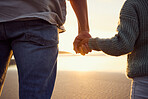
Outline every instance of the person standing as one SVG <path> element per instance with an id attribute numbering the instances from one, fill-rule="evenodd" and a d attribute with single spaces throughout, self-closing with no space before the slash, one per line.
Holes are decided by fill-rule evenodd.
<path id="1" fill-rule="evenodd" d="M 57 48 L 58 42 L 58 29 L 62 30 L 61 26 L 64 24 L 66 15 L 66 0 L 0 0 L 0 57 L 0 89 L 2 93 L 3 87 L 8 66 L 11 57 L 13 52 L 16 62 L 18 71 L 19 79 L 19 99 L 47 99 L 51 98 L 53 90 L 56 77 L 57 64 L 58 46 Z M 87 0 L 69 0 L 76 14 L 78 20 L 79 28 L 77 37 L 86 38 L 90 38 L 89 31 L 88 19 L 87 10 Z M 77 45 L 81 41 L 76 39 L 74 45 L 74 49 L 77 49 Z"/>
<path id="2" fill-rule="evenodd" d="M 118 28 L 117 27 L 118 33 L 114 37 L 106 39 L 96 38 L 84 39 L 81 43 L 80 45 L 84 45 L 86 42 L 89 46 L 89 50 L 91 49 L 93 50 L 102 51 L 107 54 L 110 55 L 115 56 L 119 56 L 127 54 L 127 76 L 132 79 L 131 95 L 131 99 L 148 99 L 148 0 L 126 0 L 121 10 L 120 16 L 120 20 Z M 89 52 L 87 50 L 85 47 L 81 46 L 82 52 L 80 53 L 84 54 Z"/>

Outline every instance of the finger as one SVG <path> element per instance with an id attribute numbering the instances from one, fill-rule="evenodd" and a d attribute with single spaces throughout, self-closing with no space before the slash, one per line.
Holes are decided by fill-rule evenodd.
<path id="1" fill-rule="evenodd" d="M 73 48 L 76 53 L 79 53 L 79 43 L 80 41 L 76 39 L 75 39 L 73 43 Z"/>
<path id="2" fill-rule="evenodd" d="M 77 54 L 79 52 L 78 47 L 77 45 L 74 45 L 74 50 Z"/>
<path id="3" fill-rule="evenodd" d="M 81 48 L 80 51 L 81 55 L 83 55 L 84 57 L 85 54 L 82 47 L 79 48 Z"/>
<path id="4" fill-rule="evenodd" d="M 79 46 L 80 54 L 84 56 L 85 54 L 81 46 L 80 48 Z"/>
<path id="5" fill-rule="evenodd" d="M 80 53 L 79 46 L 80 46 L 84 43 L 81 43 L 82 40 L 86 38 L 90 38 L 91 37 L 89 33 L 81 33 L 83 34 L 79 34 L 75 39 L 73 44 L 74 48 L 73 46 L 75 52 L 78 53 Z"/>
<path id="6" fill-rule="evenodd" d="M 89 51 L 88 50 L 85 45 L 82 45 L 83 52 L 86 54 L 88 54 Z"/>
<path id="7" fill-rule="evenodd" d="M 87 43 L 84 44 L 88 51 L 89 52 L 93 51 L 89 48 L 89 47 Z"/>

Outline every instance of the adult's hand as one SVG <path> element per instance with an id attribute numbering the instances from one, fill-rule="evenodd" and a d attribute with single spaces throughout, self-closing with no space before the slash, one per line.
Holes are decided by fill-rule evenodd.
<path id="1" fill-rule="evenodd" d="M 83 55 L 87 54 L 93 50 L 90 48 L 89 49 L 88 42 L 90 38 L 86 38 L 80 42 L 80 47 L 79 48 L 81 55 Z"/>
<path id="2" fill-rule="evenodd" d="M 91 34 L 90 36 L 89 32 L 85 31 L 82 32 L 81 31 L 75 39 L 73 43 L 74 49 L 74 50 L 76 53 L 80 53 L 82 51 L 78 48 L 80 47 L 80 43 L 83 39 L 90 38 L 91 38 Z M 86 45 L 86 47 L 87 47 L 87 46 Z"/>

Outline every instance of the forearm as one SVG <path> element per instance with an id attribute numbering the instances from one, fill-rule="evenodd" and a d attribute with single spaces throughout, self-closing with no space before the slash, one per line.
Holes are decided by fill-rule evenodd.
<path id="1" fill-rule="evenodd" d="M 136 44 L 136 42 L 139 36 L 139 25 L 137 13 L 135 9 L 131 3 L 127 0 L 125 4 L 123 6 L 120 13 L 120 20 L 119 24 L 120 23 L 117 29 L 118 33 L 118 34 L 113 37 L 109 39 L 105 39 L 95 38 L 90 39 L 88 43 L 89 43 L 89 47 L 92 49 L 95 49 L 100 50 L 106 53 L 107 54 L 115 56 L 119 56 L 124 54 L 128 54 L 128 53 L 133 51 Z"/>
<path id="2" fill-rule="evenodd" d="M 135 43 L 139 34 L 137 25 L 133 25 L 138 23 L 134 22 L 130 21 L 132 22 L 129 22 L 129 25 L 127 24 L 123 22 L 120 23 L 123 24 L 122 27 L 124 29 L 121 29 L 118 33 L 118 34 L 113 37 L 108 39 L 92 38 L 90 39 L 88 43 L 90 48 L 96 50 L 100 50 L 106 53 L 107 54 L 114 56 L 118 56 L 122 55 L 127 54 L 132 51 L 134 50 Z M 125 24 L 127 25 L 123 25 Z"/>
<path id="3" fill-rule="evenodd" d="M 77 17 L 78 21 L 78 32 L 80 33 L 89 32 L 89 28 L 88 17 L 87 4 L 87 0 L 70 0 L 70 2 Z"/>
<path id="4" fill-rule="evenodd" d="M 107 54 L 110 55 L 115 56 L 119 56 L 127 53 L 128 49 L 127 51 L 125 47 L 123 47 L 123 45 L 119 45 L 123 43 L 118 44 L 120 43 L 117 41 L 117 39 L 112 40 L 114 39 L 105 39 L 95 38 L 91 38 L 88 43 L 90 49 L 91 48 L 93 50 L 102 51 Z"/>

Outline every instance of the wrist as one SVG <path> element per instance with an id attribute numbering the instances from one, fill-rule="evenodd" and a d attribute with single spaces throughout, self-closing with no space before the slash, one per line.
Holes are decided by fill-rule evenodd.
<path id="1" fill-rule="evenodd" d="M 86 27 L 82 26 L 84 27 L 80 26 L 80 24 L 77 25 L 79 25 L 78 32 L 79 34 L 84 33 L 89 33 L 90 29 L 89 31 L 89 26 L 87 24 L 87 27 L 85 26 Z"/>
<path id="2" fill-rule="evenodd" d="M 89 33 L 89 29 L 82 29 L 84 30 L 80 29 L 78 31 L 79 35 L 81 33 Z"/>
<path id="3" fill-rule="evenodd" d="M 98 47 L 98 43 L 97 39 L 99 38 L 90 38 L 88 41 L 88 45 L 91 50 L 95 50 L 100 51 L 100 48 Z"/>
<path id="4" fill-rule="evenodd" d="M 79 33 L 78 36 L 84 38 L 82 39 L 87 38 L 91 38 L 91 36 L 88 31 L 83 31 Z"/>
<path id="5" fill-rule="evenodd" d="M 78 34 L 89 34 L 89 31 L 87 30 L 83 30 L 85 31 L 79 31 Z"/>

